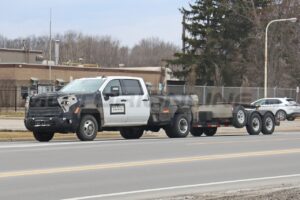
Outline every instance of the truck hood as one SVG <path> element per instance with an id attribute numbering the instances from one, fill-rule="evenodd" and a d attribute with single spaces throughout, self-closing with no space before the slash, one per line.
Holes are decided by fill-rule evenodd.
<path id="1" fill-rule="evenodd" d="M 99 102 L 101 100 L 100 95 L 101 94 L 97 92 L 95 93 L 70 93 L 56 92 L 53 92 L 49 93 L 45 93 L 36 95 L 31 97 L 29 101 L 29 107 L 55 107 L 59 106 L 63 108 L 67 112 L 71 106 L 75 104 L 82 105 L 92 104 L 96 102 L 95 101 Z"/>

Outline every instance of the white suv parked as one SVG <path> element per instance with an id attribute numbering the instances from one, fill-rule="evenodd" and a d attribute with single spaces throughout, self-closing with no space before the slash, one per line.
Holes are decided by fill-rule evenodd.
<path id="1" fill-rule="evenodd" d="M 297 102 L 290 98 L 262 98 L 264 99 L 260 99 L 250 104 L 253 105 L 258 106 L 258 109 L 261 110 L 267 110 L 272 111 L 275 116 L 281 121 L 287 120 L 292 121 L 297 117 L 300 116 L 300 105 L 296 103 Z"/>

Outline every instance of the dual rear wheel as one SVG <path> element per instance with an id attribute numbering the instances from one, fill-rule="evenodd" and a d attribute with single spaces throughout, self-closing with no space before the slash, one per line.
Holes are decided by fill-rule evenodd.
<path id="1" fill-rule="evenodd" d="M 165 126 L 165 131 L 168 137 L 171 138 L 182 138 L 187 137 L 190 131 L 190 121 L 186 115 L 184 114 L 176 114 L 174 117 L 173 122 L 169 125 L 166 128 Z"/>
<path id="2" fill-rule="evenodd" d="M 198 127 L 200 128 L 192 128 L 191 130 L 191 134 L 195 137 L 199 137 L 203 135 L 204 133 L 207 136 L 213 136 L 215 135 L 217 131 L 217 127 L 210 127 L 212 128 L 204 127 L 206 128 L 202 127 Z"/>

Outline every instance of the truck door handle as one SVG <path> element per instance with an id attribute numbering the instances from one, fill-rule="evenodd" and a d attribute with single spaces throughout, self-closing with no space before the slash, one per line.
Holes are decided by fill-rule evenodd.
<path id="1" fill-rule="evenodd" d="M 148 99 L 143 99 L 142 101 L 146 102 L 150 100 Z"/>
<path id="2" fill-rule="evenodd" d="M 121 102 L 126 102 L 127 100 L 126 99 L 122 99 Z"/>

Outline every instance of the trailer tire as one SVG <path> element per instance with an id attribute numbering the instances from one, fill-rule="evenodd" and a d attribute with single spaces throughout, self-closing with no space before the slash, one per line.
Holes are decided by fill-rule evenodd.
<path id="1" fill-rule="evenodd" d="M 33 135 L 36 140 L 40 142 L 49 142 L 54 136 L 54 132 L 42 131 L 33 131 Z"/>
<path id="2" fill-rule="evenodd" d="M 243 106 L 236 106 L 235 108 L 234 106 L 233 112 L 233 116 L 232 123 L 235 128 L 243 128 L 247 123 L 247 113 Z"/>
<path id="3" fill-rule="evenodd" d="M 255 112 L 251 114 L 248 125 L 246 127 L 247 131 L 249 134 L 250 135 L 259 135 L 260 131 L 261 133 L 262 127 L 262 120 L 259 114 Z"/>
<path id="4" fill-rule="evenodd" d="M 205 135 L 210 137 L 215 135 L 217 131 L 217 127 L 213 127 L 211 128 L 206 128 L 204 129 L 204 133 Z"/>
<path id="5" fill-rule="evenodd" d="M 165 128 L 165 131 L 168 137 L 171 138 L 182 138 L 187 137 L 190 131 L 190 123 L 187 116 L 183 114 L 176 114 L 174 117 L 173 121 L 170 125 Z"/>
<path id="6" fill-rule="evenodd" d="M 262 133 L 265 135 L 269 135 L 273 134 L 275 127 L 275 119 L 274 115 L 270 113 L 267 113 L 263 116 L 262 121 Z"/>
<path id="7" fill-rule="evenodd" d="M 76 134 L 79 140 L 84 141 L 93 141 L 97 135 L 98 129 L 98 124 L 94 116 L 90 115 L 84 115 L 81 119 L 79 127 L 77 131 L 76 130 Z"/>
<path id="8" fill-rule="evenodd" d="M 199 136 L 203 135 L 204 131 L 204 128 L 200 127 L 196 128 L 191 128 L 190 133 L 191 131 L 191 134 L 195 137 L 201 137 Z"/>
<path id="9" fill-rule="evenodd" d="M 128 128 L 130 127 L 126 128 L 121 128 L 120 131 L 121 136 L 125 139 L 140 139 L 138 138 L 142 137 L 143 133 L 144 133 L 144 129 L 143 128 L 133 127 Z"/>

